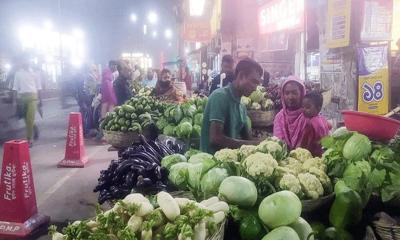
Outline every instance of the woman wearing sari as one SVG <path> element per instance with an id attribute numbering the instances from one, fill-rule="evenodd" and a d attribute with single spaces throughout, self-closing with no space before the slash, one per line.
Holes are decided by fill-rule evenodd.
<path id="1" fill-rule="evenodd" d="M 315 156 L 319 156 L 323 153 L 319 142 L 321 138 L 329 133 L 329 129 L 320 119 L 320 117 L 307 117 L 304 113 L 302 103 L 306 92 L 304 84 L 302 83 L 300 79 L 294 76 L 289 76 L 287 80 L 283 83 L 281 95 L 283 108 L 276 116 L 274 123 L 274 135 L 285 142 L 290 150 L 300 147 L 306 148 Z"/>

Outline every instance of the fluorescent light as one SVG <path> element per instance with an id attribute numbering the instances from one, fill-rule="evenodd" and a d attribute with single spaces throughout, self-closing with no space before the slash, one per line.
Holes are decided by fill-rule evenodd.
<path id="1" fill-rule="evenodd" d="M 165 38 L 170 39 L 171 39 L 173 34 L 171 29 L 166 29 L 164 33 L 165 37 Z"/>
<path id="2" fill-rule="evenodd" d="M 11 65 L 8 63 L 7 62 L 4 66 L 4 67 L 6 70 L 10 70 L 11 69 Z"/>
<path id="3" fill-rule="evenodd" d="M 133 13 L 130 15 L 131 22 L 132 21 L 133 22 L 137 22 L 137 15 Z"/>
<path id="4" fill-rule="evenodd" d="M 143 26 L 143 34 L 146 35 L 147 35 L 147 26 L 145 23 Z"/>
<path id="5" fill-rule="evenodd" d="M 149 23 L 152 24 L 156 24 L 158 20 L 158 16 L 154 11 L 150 11 L 147 18 L 148 18 Z"/>
<path id="6" fill-rule="evenodd" d="M 156 38 L 158 34 L 157 35 L 157 31 L 154 30 L 152 33 L 153 38 Z"/>
<path id="7" fill-rule="evenodd" d="M 205 4 L 205 0 L 191 0 L 189 1 L 190 7 L 190 16 L 202 16 L 204 9 Z"/>

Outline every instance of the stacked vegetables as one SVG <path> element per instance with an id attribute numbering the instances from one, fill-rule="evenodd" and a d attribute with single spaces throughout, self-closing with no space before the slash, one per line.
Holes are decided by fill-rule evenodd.
<path id="1" fill-rule="evenodd" d="M 162 117 L 156 123 L 159 130 L 161 130 L 164 135 L 175 137 L 186 140 L 200 137 L 202 121 L 203 117 L 203 111 L 207 103 L 207 98 L 201 98 L 197 97 L 190 100 L 180 105 L 170 105 L 166 108 Z"/>
<path id="2" fill-rule="evenodd" d="M 162 144 L 152 141 L 146 141 L 142 136 L 142 143 L 133 145 L 122 152 L 120 159 L 116 160 L 112 160 L 107 170 L 101 171 L 97 186 L 95 187 L 94 192 L 99 192 L 98 202 L 101 204 L 108 200 L 121 199 L 131 192 L 131 190 L 143 192 L 157 192 L 166 189 L 166 185 L 168 174 L 165 169 L 161 167 L 160 162 L 164 156 L 172 154 L 173 152 L 170 148 Z"/>
<path id="3" fill-rule="evenodd" d="M 265 88 L 261 86 L 258 86 L 256 90 L 248 97 L 243 96 L 241 99 L 241 103 L 247 107 L 247 109 L 252 110 L 256 110 L 269 111 L 274 109 L 274 102 L 270 99 L 269 99 L 267 94 Z"/>
<path id="4" fill-rule="evenodd" d="M 144 94 L 133 98 L 127 101 L 124 105 L 115 107 L 114 111 L 107 114 L 104 120 L 102 121 L 101 126 L 102 129 L 110 131 L 120 131 L 125 132 L 129 131 L 141 133 L 143 129 L 156 122 L 157 122 L 163 113 L 166 106 L 166 104 L 158 101 L 154 98 L 143 93 Z"/>
<path id="5" fill-rule="evenodd" d="M 131 194 L 127 196 L 122 200 L 117 202 L 113 208 L 107 211 L 98 211 L 95 220 L 77 221 L 63 229 L 62 233 L 57 232 L 53 225 L 50 229 L 50 233 L 54 240 L 59 239 L 86 239 L 90 240 L 113 239 L 133 240 L 138 239 L 144 240 L 161 239 L 169 240 L 182 239 L 206 239 L 206 237 L 212 236 L 224 221 L 229 208 L 227 204 L 215 197 L 200 203 L 184 198 L 174 198 L 169 194 L 165 192 L 161 192 L 156 195 L 154 202 L 140 194 Z"/>

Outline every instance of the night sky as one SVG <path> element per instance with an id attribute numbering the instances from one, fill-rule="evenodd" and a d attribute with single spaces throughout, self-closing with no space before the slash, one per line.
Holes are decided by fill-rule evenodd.
<path id="1" fill-rule="evenodd" d="M 114 59 L 120 57 L 122 52 L 133 52 L 141 51 L 144 47 L 157 63 L 161 51 L 164 51 L 167 60 L 171 60 L 175 58 L 177 53 L 177 34 L 175 18 L 173 14 L 173 0 L 0 0 L 0 58 L 11 58 L 21 51 L 21 46 L 18 40 L 18 28 L 23 25 L 29 24 L 37 26 L 41 26 L 46 19 L 51 20 L 54 25 L 54 29 L 60 29 L 64 32 L 70 32 L 74 28 L 80 28 L 85 32 L 85 36 L 87 48 L 87 54 L 90 62 L 104 64 L 110 59 Z M 147 13 L 151 10 L 157 12 L 159 19 L 156 27 L 150 27 L 148 35 L 143 39 L 143 21 L 147 21 Z M 168 47 L 168 42 L 164 37 L 164 28 L 171 28 L 174 32 L 174 37 L 172 41 L 172 47 Z M 135 12 L 138 17 L 138 22 L 133 24 L 130 20 L 130 14 Z M 157 30 L 158 34 L 158 38 L 154 40 L 151 36 L 152 30 Z M 61 18 L 59 15 L 58 1 L 61 1 Z"/>

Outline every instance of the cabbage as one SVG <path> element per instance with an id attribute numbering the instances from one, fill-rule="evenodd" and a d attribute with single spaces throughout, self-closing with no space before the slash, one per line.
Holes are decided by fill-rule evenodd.
<path id="1" fill-rule="evenodd" d="M 341 127 L 337 129 L 330 135 L 335 138 L 340 138 L 345 136 L 349 134 L 353 134 L 345 127 Z"/>
<path id="2" fill-rule="evenodd" d="M 165 157 L 161 160 L 161 166 L 167 168 L 168 170 L 175 164 L 181 162 L 187 162 L 187 160 L 185 156 L 180 154 L 173 154 Z"/>
<path id="3" fill-rule="evenodd" d="M 249 97 L 243 96 L 241 98 L 241 104 L 242 104 L 247 107 L 251 106 L 251 99 Z"/>
<path id="4" fill-rule="evenodd" d="M 356 191 L 362 191 L 363 185 L 364 180 L 369 177 L 371 172 L 371 167 L 368 161 L 358 161 L 347 166 L 343 174 L 343 179 L 346 185 L 350 188 Z"/>
<path id="5" fill-rule="evenodd" d="M 202 126 L 203 116 L 203 114 L 201 113 L 197 113 L 194 117 L 194 124 L 197 125 Z"/>
<path id="6" fill-rule="evenodd" d="M 188 168 L 190 165 L 190 164 L 186 162 L 183 162 L 175 164 L 170 168 L 170 171 L 168 177 L 169 181 L 170 181 L 176 186 L 181 189 L 186 189 L 186 183 L 188 175 Z"/>
<path id="7" fill-rule="evenodd" d="M 274 229 L 261 239 L 264 240 L 300 240 L 300 239 L 296 231 L 291 228 L 286 226 L 284 226 Z"/>
<path id="8" fill-rule="evenodd" d="M 211 159 L 214 157 L 210 154 L 201 152 L 196 154 L 195 154 L 190 157 L 188 161 L 190 163 L 201 163 L 206 159 Z"/>
<path id="9" fill-rule="evenodd" d="M 188 160 L 189 159 L 194 155 L 198 153 L 201 153 L 201 151 L 196 149 L 191 149 L 193 148 L 189 149 L 185 154 L 185 156 Z"/>
<path id="10" fill-rule="evenodd" d="M 200 138 L 201 134 L 201 127 L 198 125 L 194 125 L 192 131 L 191 137 L 197 139 L 195 138 Z"/>
<path id="11" fill-rule="evenodd" d="M 291 224 L 295 222 L 300 216 L 302 209 L 302 205 L 300 200 L 297 195 L 290 191 L 284 190 L 270 195 L 263 199 L 259 206 L 258 213 L 260 218 L 265 225 L 270 228 L 274 228 Z"/>
<path id="12" fill-rule="evenodd" d="M 351 161 L 360 161 L 367 158 L 369 154 L 370 154 L 372 150 L 372 146 L 370 140 L 365 136 L 361 134 L 355 133 L 353 136 L 348 139 L 344 146 L 343 151 L 343 157 Z"/>
<path id="13" fill-rule="evenodd" d="M 203 194 L 204 199 L 210 198 L 210 197 L 218 195 L 218 190 L 220 185 L 223 180 L 229 176 L 227 170 L 223 168 L 214 168 L 210 170 L 202 177 L 201 182 L 201 190 Z"/>
<path id="14" fill-rule="evenodd" d="M 174 135 L 175 130 L 175 126 L 173 125 L 170 125 L 166 126 L 163 130 L 163 134 L 167 136 L 174 136 L 175 134 Z"/>
<path id="15" fill-rule="evenodd" d="M 205 173 L 216 165 L 216 163 L 212 158 L 208 158 L 206 159 L 205 159 L 200 163 L 191 164 L 188 168 L 188 183 L 191 188 L 195 191 L 195 193 L 199 191 L 200 189 L 200 182 L 203 175 Z"/>
<path id="16" fill-rule="evenodd" d="M 231 176 L 224 179 L 221 184 L 219 188 L 219 198 L 229 204 L 237 205 L 240 207 L 253 207 L 257 200 L 257 189 L 254 183 L 246 178 L 237 176 Z"/>
<path id="17" fill-rule="evenodd" d="M 168 120 L 167 122 L 166 118 L 162 117 L 156 122 L 156 125 L 159 130 L 163 130 L 168 124 Z"/>
<path id="18" fill-rule="evenodd" d="M 176 133 L 177 137 L 187 139 L 189 139 L 191 135 L 193 127 L 191 123 L 187 122 L 183 122 L 179 124 L 176 130 Z"/>
<path id="19" fill-rule="evenodd" d="M 181 124 L 185 122 L 187 122 L 191 124 L 192 124 L 192 119 L 187 117 L 183 118 L 180 122 Z"/>

